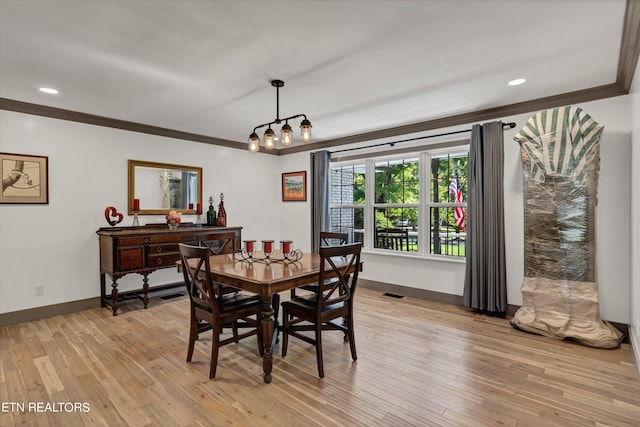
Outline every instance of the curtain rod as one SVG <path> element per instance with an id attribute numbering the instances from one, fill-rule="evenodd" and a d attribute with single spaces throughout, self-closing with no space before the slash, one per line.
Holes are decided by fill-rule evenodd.
<path id="1" fill-rule="evenodd" d="M 392 147 L 397 143 L 408 142 L 418 140 L 450 135 L 463 133 L 472 131 L 470 128 L 465 130 L 461 130 L 438 134 L 419 137 L 377 144 L 360 147 L 351 148 L 332 151 L 331 150 L 330 154 L 352 151 L 357 150 L 377 147 L 381 146 L 388 145 Z M 507 126 L 510 128 L 514 128 L 517 124 L 514 122 L 507 123 L 503 123 L 503 127 Z"/>

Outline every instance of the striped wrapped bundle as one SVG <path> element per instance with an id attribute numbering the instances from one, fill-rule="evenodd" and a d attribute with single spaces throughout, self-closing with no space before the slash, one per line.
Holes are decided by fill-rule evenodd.
<path id="1" fill-rule="evenodd" d="M 600 317 L 598 290 L 595 269 L 596 261 L 595 222 L 599 160 L 599 143 L 603 127 L 581 109 L 567 106 L 536 113 L 513 139 L 520 144 L 524 176 L 525 229 L 524 280 L 521 289 L 524 302 L 511 321 L 514 327 L 531 332 L 560 339 L 569 338 L 590 346 L 606 348 L 617 347 L 623 338 L 622 333 Z"/>

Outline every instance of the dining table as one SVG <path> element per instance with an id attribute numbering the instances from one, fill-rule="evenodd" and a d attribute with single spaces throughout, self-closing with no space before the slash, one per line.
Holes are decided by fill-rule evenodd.
<path id="1" fill-rule="evenodd" d="M 274 313 L 278 313 L 279 293 L 301 286 L 311 284 L 318 281 L 321 267 L 321 256 L 316 253 L 303 253 L 299 259 L 283 260 L 274 255 L 273 260 L 265 259 L 256 252 L 255 259 L 248 258 L 240 253 L 233 253 L 221 255 L 212 255 L 209 259 L 210 273 L 213 281 L 251 293 L 259 295 L 262 301 L 262 309 L 260 323 L 260 330 L 264 347 L 263 358 L 263 377 L 265 383 L 271 383 L 272 379 L 273 359 L 273 352 L 277 339 L 278 321 Z M 348 265 L 347 260 L 341 257 L 337 257 L 331 260 L 339 267 Z M 195 269 L 199 259 L 190 259 L 187 264 L 189 268 Z M 328 263 L 324 264 L 325 271 L 333 271 Z M 362 271 L 362 261 L 359 266 L 351 266 L 352 270 L 356 268 Z"/>

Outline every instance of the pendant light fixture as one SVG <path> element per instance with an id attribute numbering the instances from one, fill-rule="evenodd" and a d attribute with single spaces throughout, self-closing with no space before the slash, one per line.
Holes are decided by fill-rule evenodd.
<path id="1" fill-rule="evenodd" d="M 264 147 L 269 150 L 275 148 L 275 133 L 270 125 L 284 123 L 281 129 L 280 140 L 281 144 L 286 147 L 290 146 L 293 141 L 292 128 L 287 122 L 300 117 L 304 117 L 300 124 L 300 136 L 303 143 L 308 143 L 311 139 L 311 123 L 307 118 L 305 114 L 299 114 L 284 118 L 279 118 L 279 88 L 284 86 L 283 80 L 272 80 L 271 85 L 276 88 L 276 118 L 271 122 L 262 124 L 255 127 L 249 138 L 248 149 L 253 152 L 259 151 L 260 147 L 260 139 L 256 131 L 260 128 L 268 126 L 264 134 Z"/>

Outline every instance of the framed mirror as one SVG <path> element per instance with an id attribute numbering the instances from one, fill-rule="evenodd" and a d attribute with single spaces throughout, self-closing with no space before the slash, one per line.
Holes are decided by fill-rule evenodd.
<path id="1" fill-rule="evenodd" d="M 198 203 L 202 207 L 202 168 L 198 167 L 134 160 L 128 160 L 128 214 L 132 215 L 134 211 L 134 199 L 139 206 L 137 214 L 154 215 L 165 215 L 171 210 L 188 214 L 197 214 Z"/>

